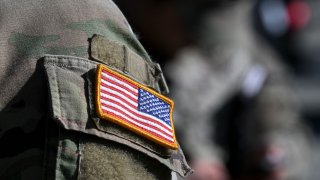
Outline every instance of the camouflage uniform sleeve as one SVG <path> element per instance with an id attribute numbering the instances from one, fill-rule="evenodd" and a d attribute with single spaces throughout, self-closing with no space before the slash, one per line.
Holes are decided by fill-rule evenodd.
<path id="1" fill-rule="evenodd" d="M 0 91 L 0 143 L 1 149 L 0 156 L 0 179 L 159 179 L 171 179 L 171 171 L 175 171 L 182 176 L 186 176 L 192 172 L 185 159 L 181 149 L 170 149 L 134 133 L 127 129 L 105 121 L 96 116 L 94 100 L 95 94 L 95 76 L 97 65 L 102 64 L 110 67 L 151 89 L 160 93 L 158 82 L 158 70 L 131 30 L 126 20 L 113 2 L 109 0 L 79 1 L 64 1 L 60 0 L 35 2 L 28 1 L 0 1 L 1 56 L 0 61 L 2 69 L 0 73 L 0 83 L 2 87 Z"/>

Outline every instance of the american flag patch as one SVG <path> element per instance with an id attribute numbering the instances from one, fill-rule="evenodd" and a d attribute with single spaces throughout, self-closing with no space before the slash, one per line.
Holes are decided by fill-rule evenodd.
<path id="1" fill-rule="evenodd" d="M 173 149 L 177 149 L 178 147 L 175 136 L 172 115 L 174 105 L 172 100 L 171 100 L 143 85 L 103 65 L 99 64 L 97 69 L 96 90 L 96 99 L 97 113 L 100 118 L 106 120 L 113 122 L 142 136 L 152 141 L 169 148 Z"/>

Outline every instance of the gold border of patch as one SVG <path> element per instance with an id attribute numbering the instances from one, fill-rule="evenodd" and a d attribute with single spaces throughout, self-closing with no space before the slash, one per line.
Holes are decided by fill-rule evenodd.
<path id="1" fill-rule="evenodd" d="M 173 121 L 173 117 L 172 119 L 173 114 L 174 102 L 170 99 L 145 86 L 119 73 L 104 65 L 100 64 L 98 64 L 96 74 L 96 83 L 95 90 L 96 98 L 95 96 L 96 109 L 98 117 L 104 120 L 107 120 L 117 124 L 138 134 L 156 143 L 168 148 L 173 149 L 178 149 L 178 145 L 176 139 Z M 101 78 L 102 70 L 105 70 L 120 78 L 130 82 L 131 83 L 151 93 L 155 96 L 164 101 L 170 105 L 170 119 L 173 135 L 174 142 L 172 143 L 159 138 L 156 136 L 138 127 L 128 123 L 123 120 L 119 118 L 103 112 L 102 109 L 100 99 L 100 90 Z"/>

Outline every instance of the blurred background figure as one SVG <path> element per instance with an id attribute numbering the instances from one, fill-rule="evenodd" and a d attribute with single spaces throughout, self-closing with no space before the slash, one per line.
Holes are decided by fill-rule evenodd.
<path id="1" fill-rule="evenodd" d="M 319 69 L 314 68 L 319 62 L 318 40 L 311 22 L 318 20 L 317 16 L 313 16 L 312 3 L 308 1 L 262 0 L 255 1 L 239 0 L 167 0 L 163 1 L 153 0 L 138 0 L 134 2 L 127 0 L 114 1 L 119 5 L 150 54 L 163 66 L 169 79 L 170 95 L 175 101 L 175 122 L 177 131 L 182 130 L 178 136 L 187 153 L 189 160 L 196 171 L 190 179 L 255 179 L 314 179 L 311 166 L 311 155 L 315 145 L 313 132 L 306 126 L 306 122 L 316 122 L 311 120 L 305 121 L 302 116 L 318 118 L 316 114 L 317 96 L 313 97 L 308 92 L 320 92 L 314 90 L 319 87 L 309 82 L 316 82 L 319 75 Z M 303 97 L 305 101 L 300 102 L 298 97 Z M 303 83 L 310 83 L 310 89 Z M 299 81 L 299 79 L 308 79 L 308 81 Z M 310 61 L 301 61 L 306 58 Z"/>
<path id="2" fill-rule="evenodd" d="M 319 94 L 320 90 L 320 37 L 318 36 L 320 28 L 320 12 L 317 10 L 320 4 L 320 0 L 305 0 L 275 1 L 259 0 L 254 9 L 255 19 L 255 25 L 258 31 L 280 55 L 291 71 L 293 77 L 291 81 L 293 89 L 300 101 L 301 113 L 306 123 L 312 129 L 317 141 L 313 146 L 312 161 L 312 167 L 310 173 L 310 179 L 317 179 L 320 177 L 320 173 L 315 167 L 319 167 L 320 159 L 319 153 L 320 113 L 320 98 Z"/>
<path id="3" fill-rule="evenodd" d="M 255 11 L 255 24 L 259 33 L 266 39 L 283 58 L 285 62 L 289 66 L 294 78 L 293 84 L 296 92 L 301 101 L 303 114 L 314 130 L 318 135 L 320 126 L 319 121 L 315 120 L 320 118 L 320 113 L 318 110 L 320 106 L 320 97 L 318 93 L 320 89 L 320 37 L 318 36 L 320 28 L 320 12 L 316 10 L 320 6 L 320 1 L 316 0 L 302 1 L 303 0 L 279 1 L 270 1 L 262 0 L 256 4 Z"/>

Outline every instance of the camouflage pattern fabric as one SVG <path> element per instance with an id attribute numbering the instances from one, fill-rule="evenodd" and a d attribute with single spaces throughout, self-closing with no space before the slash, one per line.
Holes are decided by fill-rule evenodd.
<path id="1" fill-rule="evenodd" d="M 78 1 L 46 0 L 15 0 L 13 1 L 0 1 L 0 68 L 0 147 L 0 179 L 171 179 L 171 171 L 175 171 L 182 176 L 186 176 L 192 172 L 185 160 L 181 149 L 175 151 L 163 148 L 136 135 L 125 129 L 101 123 L 94 113 L 94 107 L 92 103 L 93 73 L 98 63 L 103 63 L 118 68 L 122 65 L 120 59 L 124 57 L 123 53 L 127 53 L 126 58 L 132 78 L 156 90 L 159 88 L 153 63 L 131 30 L 125 18 L 111 0 Z M 106 43 L 93 42 L 94 34 L 104 37 Z M 149 63 L 151 68 L 141 72 L 139 68 Z M 107 54 L 109 58 L 104 58 L 101 54 Z"/>

